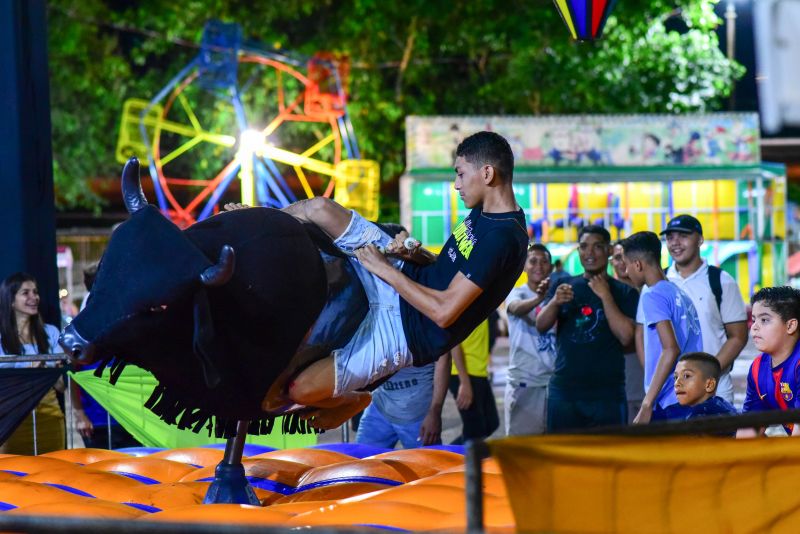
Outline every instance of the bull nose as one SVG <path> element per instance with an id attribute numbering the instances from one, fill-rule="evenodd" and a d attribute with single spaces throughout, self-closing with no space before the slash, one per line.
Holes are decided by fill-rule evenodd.
<path id="1" fill-rule="evenodd" d="M 91 364 L 94 360 L 95 346 L 84 339 L 70 323 L 59 336 L 59 343 L 68 355 L 72 361 L 82 364 Z"/>

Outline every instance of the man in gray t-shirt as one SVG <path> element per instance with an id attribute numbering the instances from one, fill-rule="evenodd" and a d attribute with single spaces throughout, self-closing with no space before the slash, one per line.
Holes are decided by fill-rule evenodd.
<path id="1" fill-rule="evenodd" d="M 553 373 L 556 355 L 555 346 L 555 326 L 541 335 L 535 327 L 536 316 L 549 286 L 549 277 L 552 271 L 550 252 L 542 244 L 534 244 L 529 247 L 524 270 L 527 276 L 527 283 L 512 290 L 506 301 L 509 330 L 510 356 L 504 402 L 505 427 L 507 435 L 541 434 L 546 430 L 547 408 L 547 385 Z"/>

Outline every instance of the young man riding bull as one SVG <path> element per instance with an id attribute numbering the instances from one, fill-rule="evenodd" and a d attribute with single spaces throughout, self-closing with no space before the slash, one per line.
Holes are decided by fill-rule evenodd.
<path id="1" fill-rule="evenodd" d="M 438 256 L 416 245 L 408 250 L 403 243 L 409 234 L 402 232 L 392 237 L 357 213 L 321 196 L 293 204 L 283 209 L 301 221 L 315 224 L 330 236 L 338 248 L 349 254 L 370 302 L 369 312 L 348 344 L 301 371 L 288 385 L 288 397 L 295 403 L 318 408 L 307 413 L 311 425 L 320 429 L 335 428 L 369 404 L 371 396 L 364 388 L 404 367 L 424 365 L 436 360 L 460 342 L 503 301 L 520 275 L 524 265 L 528 238 L 524 214 L 516 201 L 512 187 L 513 154 L 507 140 L 493 132 L 479 132 L 463 140 L 457 147 L 455 165 L 455 187 L 470 213 L 455 229 Z"/>

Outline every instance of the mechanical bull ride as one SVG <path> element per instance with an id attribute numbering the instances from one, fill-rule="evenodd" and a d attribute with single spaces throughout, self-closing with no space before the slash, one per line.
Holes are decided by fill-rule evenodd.
<path id="1" fill-rule="evenodd" d="M 350 264 L 317 227 L 302 224 L 289 214 L 270 208 L 251 208 L 222 213 L 181 230 L 147 202 L 141 189 L 138 160 L 131 158 L 122 172 L 122 194 L 131 217 L 116 229 L 103 256 L 85 309 L 66 328 L 59 341 L 74 361 L 81 363 L 102 362 L 98 373 L 109 364 L 112 384 L 128 362 L 151 371 L 159 382 L 145 406 L 167 423 L 198 432 L 204 429 L 228 440 L 225 456 L 207 496 L 207 502 L 252 502 L 255 496 L 247 484 L 240 459 L 246 433 L 265 434 L 273 430 L 274 418 L 290 409 L 283 396 L 286 381 L 304 367 L 347 343 L 368 310 L 367 298 Z M 282 431 L 292 433 L 314 431 L 294 412 L 284 416 Z"/>

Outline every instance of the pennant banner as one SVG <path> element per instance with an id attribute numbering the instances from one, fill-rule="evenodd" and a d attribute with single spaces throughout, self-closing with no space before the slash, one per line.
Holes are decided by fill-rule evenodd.
<path id="1" fill-rule="evenodd" d="M 198 435 L 189 430 L 181 430 L 162 421 L 144 406 L 157 384 L 157 380 L 148 372 L 133 365 L 127 365 L 114 386 L 109 383 L 109 370 L 105 369 L 101 377 L 94 376 L 94 371 L 89 370 L 70 374 L 72 378 L 105 409 L 141 444 L 148 447 L 174 448 L 193 447 L 213 443 L 225 443 L 224 439 L 215 438 L 202 430 Z M 305 447 L 316 444 L 316 434 L 282 435 L 280 431 L 282 427 L 281 421 L 276 421 L 274 433 L 264 436 L 247 436 L 247 443 L 259 444 L 277 448 L 288 448 Z"/>

